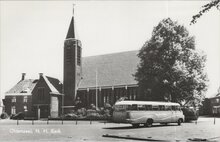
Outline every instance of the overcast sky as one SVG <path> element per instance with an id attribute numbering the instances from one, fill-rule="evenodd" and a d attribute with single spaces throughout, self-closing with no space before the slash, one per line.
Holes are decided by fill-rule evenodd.
<path id="1" fill-rule="evenodd" d="M 82 41 L 83 56 L 88 56 L 135 50 L 139 50 L 142 46 L 151 36 L 153 28 L 163 19 L 169 17 L 173 20 L 175 20 L 187 27 L 191 35 L 194 35 L 196 39 L 196 49 L 204 51 L 207 56 L 207 64 L 206 68 L 210 82 L 207 96 L 213 95 L 217 90 L 220 85 L 220 25 L 220 12 L 214 8 L 206 14 L 200 18 L 196 24 L 191 26 L 189 24 L 193 15 L 199 11 L 202 5 L 206 4 L 209 1 L 154 1 L 100 1 L 75 1 L 75 18 L 78 38 Z M 0 65 L 1 67 L 0 72 L 0 87 L 1 97 L 3 98 L 5 92 L 14 86 L 21 78 L 21 73 L 27 73 L 26 78 L 38 78 L 38 73 L 42 72 L 46 75 L 51 76 L 63 81 L 63 45 L 71 18 L 72 12 L 73 2 L 69 1 L 62 2 L 60 1 L 25 1 L 21 2 L 5 1 L 0 1 Z"/>

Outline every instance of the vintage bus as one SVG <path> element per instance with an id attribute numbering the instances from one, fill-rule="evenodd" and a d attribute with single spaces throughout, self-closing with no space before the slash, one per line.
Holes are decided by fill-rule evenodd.
<path id="1" fill-rule="evenodd" d="M 137 127 L 141 124 L 143 124 L 148 127 L 151 127 L 153 123 L 159 123 L 164 124 L 173 123 L 177 123 L 179 126 L 184 120 L 184 116 L 179 104 L 178 103 L 166 102 L 143 101 L 142 101 L 121 101 L 115 103 L 113 113 L 113 122 L 118 123 L 129 123 L 133 125 L 133 127 Z"/>

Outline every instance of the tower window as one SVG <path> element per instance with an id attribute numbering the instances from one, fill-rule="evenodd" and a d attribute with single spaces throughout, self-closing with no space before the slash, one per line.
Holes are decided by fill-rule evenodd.
<path id="1" fill-rule="evenodd" d="M 81 65 L 81 47 L 79 46 L 77 46 L 77 65 Z"/>
<path id="2" fill-rule="evenodd" d="M 72 54 L 71 55 L 71 50 L 70 49 L 72 48 L 68 48 L 68 50 L 65 50 L 66 54 L 66 62 L 71 62 Z"/>

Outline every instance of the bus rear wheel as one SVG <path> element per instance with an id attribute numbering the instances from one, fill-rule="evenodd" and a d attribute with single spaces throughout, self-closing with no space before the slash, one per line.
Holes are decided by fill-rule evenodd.
<path id="1" fill-rule="evenodd" d="M 145 124 L 146 127 L 151 127 L 153 123 L 153 119 L 148 119 Z"/>

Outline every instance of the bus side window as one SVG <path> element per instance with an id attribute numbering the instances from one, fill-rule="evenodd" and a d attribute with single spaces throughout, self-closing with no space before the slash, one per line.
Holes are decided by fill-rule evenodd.
<path id="1" fill-rule="evenodd" d="M 176 111 L 177 110 L 176 106 L 172 106 L 172 110 Z"/>
<path id="2" fill-rule="evenodd" d="M 127 110 L 132 110 L 132 106 L 130 105 L 128 105 Z"/>
<path id="3" fill-rule="evenodd" d="M 172 110 L 171 109 L 171 106 L 165 106 L 165 110 L 168 111 Z"/>
<path id="4" fill-rule="evenodd" d="M 152 106 L 152 110 L 156 110 L 155 111 L 159 110 L 159 106 Z"/>
<path id="5" fill-rule="evenodd" d="M 159 105 L 159 110 L 164 111 L 165 110 L 165 106 L 163 105 Z"/>
<path id="6" fill-rule="evenodd" d="M 180 106 L 177 106 L 177 110 L 180 111 L 181 111 L 181 110 Z"/>
<path id="7" fill-rule="evenodd" d="M 138 105 L 138 110 L 146 110 L 145 106 L 143 105 Z"/>
<path id="8" fill-rule="evenodd" d="M 132 104 L 131 110 L 139 110 L 137 108 L 137 104 Z"/>
<path id="9" fill-rule="evenodd" d="M 152 105 L 145 105 L 146 110 L 152 110 Z"/>

